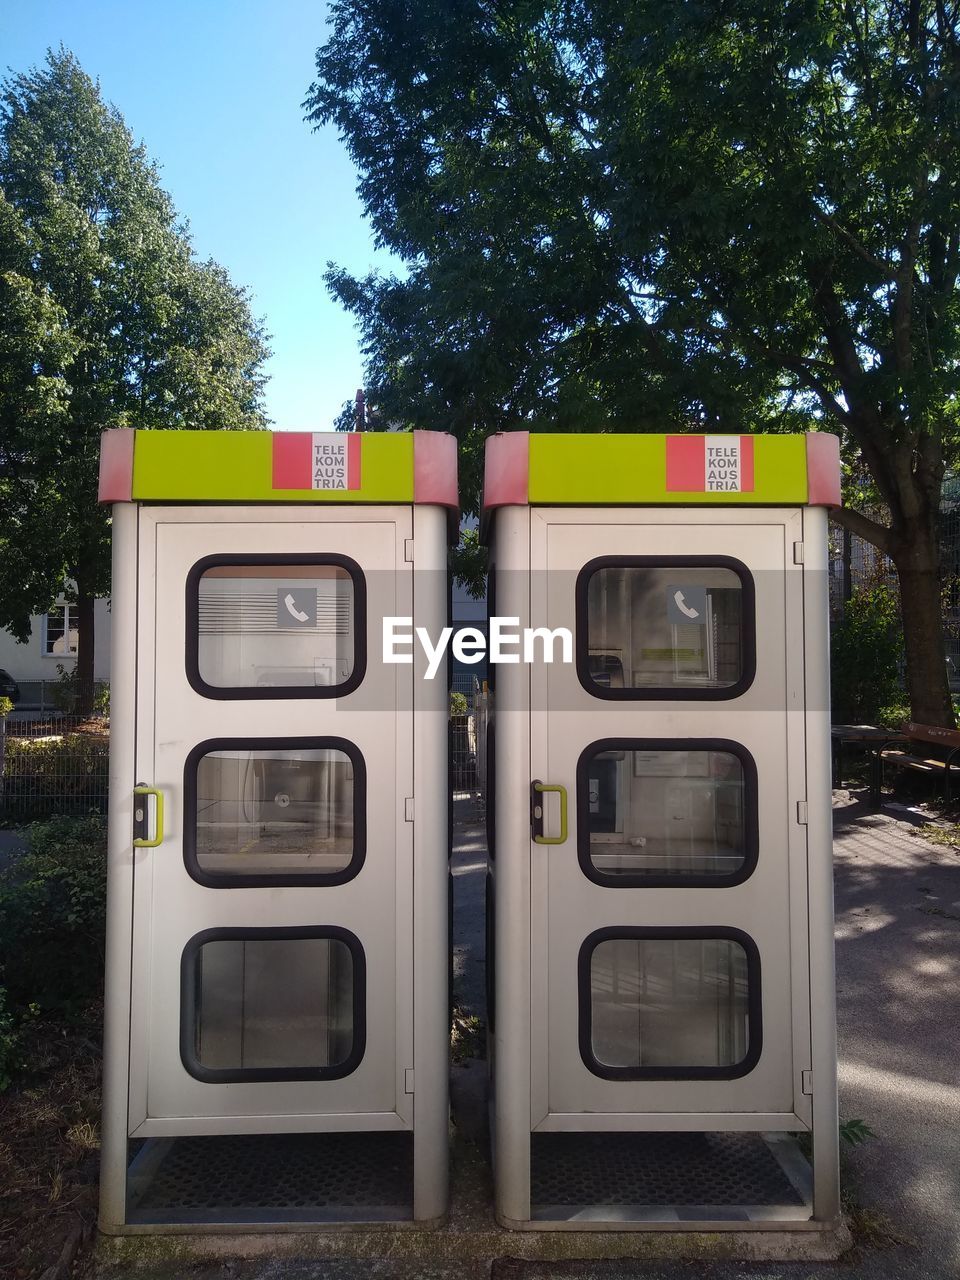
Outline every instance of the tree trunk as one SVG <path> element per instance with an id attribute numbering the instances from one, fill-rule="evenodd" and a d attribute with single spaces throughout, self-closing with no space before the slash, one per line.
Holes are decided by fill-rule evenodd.
<path id="1" fill-rule="evenodd" d="M 907 673 L 907 686 L 912 718 L 915 722 L 953 728 L 955 721 L 947 671 L 945 640 L 942 615 L 939 535 L 934 521 L 919 520 L 895 539 L 891 554 L 898 573 Z"/>
<path id="2" fill-rule="evenodd" d="M 81 590 L 78 585 L 76 609 L 78 638 L 75 674 L 77 688 L 77 699 L 76 712 L 81 715 L 88 715 L 93 711 L 94 697 L 94 670 L 95 626 L 94 597 Z"/>

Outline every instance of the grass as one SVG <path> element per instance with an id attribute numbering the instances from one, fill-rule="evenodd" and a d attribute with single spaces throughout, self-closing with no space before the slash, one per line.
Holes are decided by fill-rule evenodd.
<path id="1" fill-rule="evenodd" d="M 954 824 L 928 823 L 918 828 L 911 829 L 909 834 L 914 837 L 922 838 L 940 846 L 960 851 L 960 825 Z"/>
<path id="2" fill-rule="evenodd" d="M 916 1246 L 916 1241 L 898 1231 L 884 1213 L 867 1208 L 844 1196 L 843 1209 L 853 1240 L 855 1249 L 866 1247 L 877 1249 L 884 1249 L 899 1246 Z"/>

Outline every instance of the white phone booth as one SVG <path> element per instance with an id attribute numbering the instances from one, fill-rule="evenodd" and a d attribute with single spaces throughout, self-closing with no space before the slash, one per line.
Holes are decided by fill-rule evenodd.
<path id="1" fill-rule="evenodd" d="M 600 1229 L 826 1229 L 838 1216 L 828 665 L 827 507 L 839 503 L 839 451 L 834 436 L 580 436 L 515 432 L 487 440 L 483 515 L 490 552 L 490 612 L 528 627 L 570 631 L 570 662 L 555 637 L 552 662 L 496 664 L 486 765 L 492 832 L 487 891 L 495 1187 L 498 1220 L 509 1227 Z"/>
<path id="2" fill-rule="evenodd" d="M 381 617 L 402 614 L 436 633 L 447 619 L 447 540 L 457 526 L 456 442 L 443 434 L 112 431 L 103 436 L 100 499 L 113 504 L 113 671 L 101 1229 L 113 1233 L 336 1223 L 434 1221 L 446 1213 L 448 1098 L 446 687 L 414 666 L 383 663 Z"/>

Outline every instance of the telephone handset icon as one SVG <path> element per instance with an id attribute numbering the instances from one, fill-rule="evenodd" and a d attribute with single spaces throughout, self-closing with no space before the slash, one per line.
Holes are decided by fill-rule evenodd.
<path id="1" fill-rule="evenodd" d="M 688 618 L 692 620 L 698 619 L 701 616 L 698 610 L 687 605 L 682 590 L 678 589 L 673 596 L 674 602 L 681 613 Z"/>
<path id="2" fill-rule="evenodd" d="M 297 621 L 304 624 L 309 618 L 309 614 L 297 609 L 294 595 L 288 593 L 284 598 L 284 605 L 291 616 Z"/>

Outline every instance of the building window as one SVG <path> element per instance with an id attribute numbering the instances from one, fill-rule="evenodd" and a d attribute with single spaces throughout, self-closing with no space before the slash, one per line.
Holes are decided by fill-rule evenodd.
<path id="1" fill-rule="evenodd" d="M 78 646 L 77 616 L 75 608 L 69 605 L 63 605 L 52 608 L 45 617 L 43 635 L 43 652 L 45 656 L 56 657 L 76 656 Z"/>

